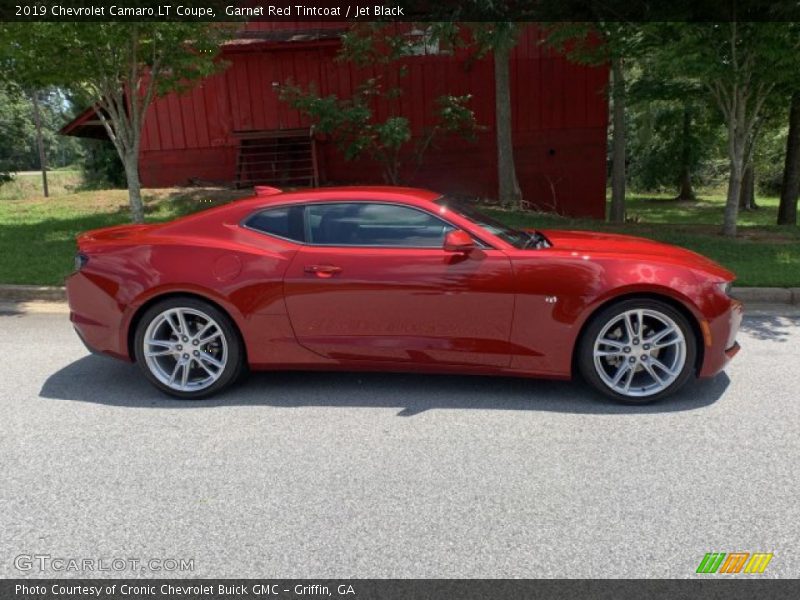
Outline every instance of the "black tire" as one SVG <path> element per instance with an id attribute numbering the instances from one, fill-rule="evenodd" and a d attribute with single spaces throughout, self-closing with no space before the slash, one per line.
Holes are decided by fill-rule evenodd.
<path id="1" fill-rule="evenodd" d="M 601 310 L 593 316 L 581 338 L 577 354 L 577 366 L 584 379 L 598 391 L 620 403 L 638 405 L 647 404 L 658 401 L 674 393 L 694 377 L 697 352 L 697 342 L 691 325 L 685 316 L 669 304 L 656 300 L 635 298 L 616 303 Z M 621 326 L 606 332 L 603 339 L 608 339 L 609 331 L 620 332 L 626 337 L 619 339 L 624 347 L 618 356 L 606 358 L 598 357 L 599 367 L 595 359 L 594 350 L 598 337 L 607 327 L 611 327 L 629 311 L 653 311 L 645 314 L 645 335 L 630 341 Z M 652 343 L 645 352 L 643 343 L 648 334 L 648 327 L 659 324 L 653 313 L 657 313 L 672 321 L 683 336 L 683 364 L 680 368 L 680 343 L 675 343 L 675 350 L 653 349 Z M 631 392 L 645 395 L 627 395 L 611 387 L 612 382 L 607 383 L 598 370 L 603 368 L 607 379 L 621 370 L 624 362 L 637 360 L 646 356 L 630 368 L 622 379 L 623 385 L 629 374 L 633 382 L 637 377 L 639 381 L 652 380 L 653 392 L 649 393 L 646 386 L 631 386 Z M 676 363 L 672 371 L 677 373 L 673 380 L 661 390 L 655 380 L 649 373 L 654 369 L 653 358 L 660 359 L 658 352 L 674 352 L 672 358 Z M 673 377 L 664 370 L 658 369 L 664 380 L 661 385 Z M 650 371 L 646 371 L 642 360 L 650 360 Z M 665 339 L 679 339 L 676 334 Z M 634 347 L 625 341 L 638 343 Z M 611 348 L 611 352 L 616 352 L 617 348 Z M 637 322 L 634 318 L 634 329 Z"/>
<path id="2" fill-rule="evenodd" d="M 245 369 L 245 354 L 243 344 L 237 328 L 228 315 L 213 305 L 197 298 L 175 296 L 158 302 L 147 309 L 138 322 L 134 340 L 134 353 L 136 361 L 147 379 L 157 388 L 166 394 L 176 398 L 187 400 L 195 400 L 209 397 L 220 392 L 231 385 L 241 376 Z M 148 329 L 154 321 L 161 322 L 165 332 L 170 331 L 162 318 L 165 312 L 176 309 L 182 309 L 187 312 L 187 328 L 191 330 L 194 323 L 196 335 L 203 322 L 202 318 L 197 312 L 212 320 L 220 332 L 214 343 L 219 351 L 225 359 L 221 368 L 210 367 L 215 372 L 212 376 L 208 368 L 201 369 L 200 361 L 185 353 L 179 356 L 188 357 L 189 373 L 199 373 L 196 379 L 200 379 L 204 371 L 208 377 L 218 377 L 203 388 L 185 390 L 175 389 L 160 379 L 157 373 L 165 363 L 167 367 L 178 362 L 172 353 L 161 358 L 156 366 L 149 366 L 145 352 L 145 336 Z M 215 358 L 211 353 L 216 351 L 209 344 L 192 347 L 190 341 L 185 351 Z M 198 381 L 196 385 L 202 385 L 202 381 Z M 153 365 L 152 357 L 149 365 Z"/>

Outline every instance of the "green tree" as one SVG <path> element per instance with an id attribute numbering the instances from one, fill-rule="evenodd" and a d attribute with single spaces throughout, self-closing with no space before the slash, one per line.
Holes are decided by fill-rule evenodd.
<path id="1" fill-rule="evenodd" d="M 758 124 L 768 100 L 796 71 L 799 38 L 796 34 L 797 24 L 782 22 L 740 22 L 733 20 L 725 23 L 671 24 L 660 26 L 664 61 L 684 76 L 701 84 L 711 96 L 724 118 L 727 131 L 727 153 L 729 165 L 728 188 L 722 230 L 725 236 L 735 236 L 743 180 L 754 151 Z"/>
<path id="2" fill-rule="evenodd" d="M 719 147 L 720 124 L 705 104 L 688 98 L 681 100 L 653 99 L 632 102 L 629 111 L 630 133 L 628 145 L 630 157 L 628 168 L 629 184 L 638 190 L 676 190 L 676 201 L 690 201 L 696 199 L 696 186 L 704 181 L 702 174 L 708 167 Z"/>
<path id="3" fill-rule="evenodd" d="M 795 91 L 791 97 L 789 115 L 789 123 L 785 155 L 784 167 L 777 220 L 778 225 L 797 225 L 798 199 L 800 192 L 800 91 Z"/>
<path id="4" fill-rule="evenodd" d="M 321 96 L 315 84 L 304 89 L 289 80 L 279 87 L 279 98 L 313 120 L 316 131 L 329 135 L 348 161 L 366 155 L 377 161 L 382 166 L 384 182 L 398 185 L 403 177 L 403 168 L 409 160 L 416 169 L 420 166 L 426 152 L 440 135 L 447 133 L 457 134 L 467 139 L 474 139 L 474 134 L 480 129 L 469 106 L 471 96 L 442 95 L 434 100 L 434 124 L 421 130 L 420 135 L 413 136 L 414 127 L 407 117 L 401 115 L 400 100 L 403 93 L 401 82 L 407 75 L 407 70 L 401 59 L 425 50 L 430 44 L 439 43 L 428 26 L 412 27 L 409 32 L 392 24 L 371 23 L 353 28 L 343 36 L 343 44 L 336 60 L 352 62 L 359 67 L 368 67 L 377 73 L 358 85 L 350 97 L 340 97 L 334 94 Z M 378 102 L 387 108 L 385 119 L 379 120 L 376 109 Z"/>
<path id="5" fill-rule="evenodd" d="M 767 99 L 756 122 L 745 153 L 746 158 L 739 197 L 739 211 L 746 210 L 755 210 L 759 208 L 756 202 L 756 188 L 768 187 L 769 182 L 760 180 L 774 178 L 773 173 L 783 157 L 783 151 L 775 152 L 775 136 L 784 137 L 785 133 L 783 127 L 785 116 L 784 94 L 776 89 Z M 765 159 L 770 154 L 774 154 L 774 164 L 767 163 Z"/>
<path id="6" fill-rule="evenodd" d="M 34 124 L 36 133 L 36 145 L 39 162 L 39 167 L 41 171 L 43 186 L 43 195 L 48 198 L 49 192 L 47 177 L 47 154 L 44 141 L 42 119 L 40 93 L 38 90 L 34 90 L 29 94 L 33 111 Z"/>
<path id="7" fill-rule="evenodd" d="M 0 162 L 5 162 L 11 171 L 32 170 L 38 168 L 39 160 L 30 94 L 11 81 L 0 83 L 0 157 Z M 70 102 L 60 89 L 44 89 L 38 91 L 44 145 L 47 149 L 50 164 L 54 167 L 62 167 L 75 163 L 82 155 L 79 141 L 73 137 L 57 135 L 70 110 Z"/>
<path id="8" fill-rule="evenodd" d="M 45 133 L 45 142 L 48 149 L 48 157 L 50 164 L 54 167 L 64 167 L 73 165 L 83 159 L 84 152 L 80 138 L 72 136 L 65 136 L 58 133 L 65 123 L 74 118 L 77 108 L 66 90 L 59 88 L 53 88 L 43 91 L 42 102 L 42 110 Z M 81 105 L 81 109 L 86 107 Z"/>
<path id="9" fill-rule="evenodd" d="M 695 185 L 700 182 L 702 172 L 708 169 L 720 146 L 721 123 L 702 87 L 696 82 L 683 79 L 661 60 L 659 46 L 644 50 L 636 63 L 629 91 L 628 119 L 631 131 L 629 142 L 629 182 L 639 189 L 647 190 L 677 188 L 676 200 L 689 201 L 696 199 Z"/>
<path id="10" fill-rule="evenodd" d="M 476 48 L 478 57 L 491 52 L 494 68 L 495 124 L 497 155 L 498 183 L 498 200 L 503 205 L 521 209 L 523 199 L 516 172 L 513 146 L 510 78 L 510 60 L 512 51 L 517 44 L 522 30 L 520 23 L 505 21 L 470 23 L 468 29 L 472 35 L 472 43 Z"/>
<path id="11" fill-rule="evenodd" d="M 194 80 L 207 76 L 222 65 L 216 58 L 221 42 L 229 33 L 230 29 L 219 24 L 186 22 L 98 23 L 63 22 L 56 23 L 37 22 L 33 23 L 7 23 L 0 25 L 0 66 L 14 73 L 14 78 L 27 87 L 38 89 L 53 85 L 72 89 L 90 99 L 125 168 L 131 213 L 134 222 L 144 222 L 144 213 L 138 169 L 140 143 L 144 117 L 154 97 L 161 94 L 184 89 Z"/>
<path id="12" fill-rule="evenodd" d="M 610 64 L 611 76 L 609 99 L 611 107 L 611 119 L 609 124 L 611 131 L 611 204 L 609 214 L 609 221 L 620 223 L 625 219 L 627 135 L 626 107 L 629 84 L 625 81 L 631 64 L 644 50 L 644 24 L 599 21 L 594 23 L 560 23 L 549 28 L 547 43 L 566 53 L 570 59 L 581 64 L 595 65 Z"/>
<path id="13" fill-rule="evenodd" d="M 24 139 L 31 133 L 30 113 L 29 106 L 22 91 L 18 88 L 6 82 L 0 84 L 0 185 L 11 180 L 11 173 L 18 170 L 23 157 L 23 146 L 19 145 L 19 140 Z"/>
<path id="14" fill-rule="evenodd" d="M 528 7 L 500 0 L 462 0 L 457 3 L 434 3 L 425 8 L 430 14 L 434 14 L 443 21 L 431 27 L 433 37 L 450 45 L 469 45 L 478 58 L 491 53 L 494 67 L 495 127 L 497 154 L 498 200 L 503 205 L 524 208 L 522 195 L 517 178 L 513 146 L 510 80 L 510 57 L 519 40 L 525 21 L 533 21 L 535 3 Z M 464 21 L 463 14 L 470 15 L 474 20 Z M 458 26 L 452 22 L 462 22 Z"/>
<path id="15" fill-rule="evenodd" d="M 82 179 L 82 188 L 90 189 L 126 188 L 125 170 L 115 149 L 108 141 L 88 138 L 82 138 L 81 143 L 83 154 L 80 164 Z"/>

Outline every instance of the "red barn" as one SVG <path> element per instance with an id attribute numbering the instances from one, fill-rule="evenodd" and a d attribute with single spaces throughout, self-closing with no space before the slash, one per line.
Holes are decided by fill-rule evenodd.
<path id="1" fill-rule="evenodd" d="M 281 186 L 356 183 L 382 183 L 381 170 L 368 159 L 346 161 L 333 142 L 314 134 L 309 121 L 279 99 L 275 87 L 290 80 L 304 87 L 313 82 L 321 94 L 347 97 L 373 70 L 334 60 L 345 23 L 281 23 L 249 23 L 238 39 L 224 45 L 223 58 L 230 66 L 182 95 L 170 94 L 154 101 L 146 116 L 140 156 L 140 175 L 144 187 L 180 186 L 193 181 L 216 182 L 240 185 L 269 184 Z M 511 58 L 513 137 L 517 175 L 525 199 L 532 207 L 574 216 L 604 217 L 606 172 L 607 68 L 579 66 L 540 44 L 540 31 L 532 24 L 526 28 Z M 443 94 L 472 94 L 471 106 L 479 124 L 486 126 L 474 143 L 460 138 L 443 139 L 427 152 L 422 166 L 403 170 L 404 183 L 454 193 L 493 198 L 497 189 L 493 64 L 491 58 L 475 60 L 465 52 L 440 53 L 435 45 L 421 43 L 419 54 L 402 59 L 408 76 L 395 78 L 402 90 L 400 112 L 409 119 L 416 136 L 433 123 L 433 101 Z M 93 112 L 89 109 L 61 130 L 68 135 L 106 137 Z M 388 108 L 380 103 L 375 108 L 377 118 L 385 118 Z"/>

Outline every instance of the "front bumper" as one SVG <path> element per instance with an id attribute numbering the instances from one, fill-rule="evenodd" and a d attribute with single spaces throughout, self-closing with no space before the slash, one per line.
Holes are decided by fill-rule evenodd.
<path id="1" fill-rule="evenodd" d="M 725 354 L 728 360 L 732 359 L 739 352 L 741 348 L 738 342 L 735 342 L 733 346 L 725 350 Z"/>
<path id="2" fill-rule="evenodd" d="M 740 350 L 740 346 L 736 340 L 737 335 L 743 318 L 744 310 L 743 304 L 738 300 L 730 299 L 730 305 L 726 310 L 716 317 L 706 321 L 704 340 L 705 344 L 704 353 L 704 359 L 699 373 L 699 377 L 711 377 L 723 370 L 728 363 Z"/>

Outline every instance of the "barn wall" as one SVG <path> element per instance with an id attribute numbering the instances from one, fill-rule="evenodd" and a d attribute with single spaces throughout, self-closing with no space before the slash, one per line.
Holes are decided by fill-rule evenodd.
<path id="1" fill-rule="evenodd" d="M 288 129 L 311 125 L 297 113 L 279 100 L 273 84 L 291 80 L 305 87 L 314 80 L 323 94 L 349 95 L 358 82 L 381 73 L 334 60 L 335 46 L 299 47 L 286 44 L 270 50 L 228 53 L 229 69 L 205 80 L 188 93 L 159 98 L 148 111 L 142 145 L 141 173 L 144 186 L 182 185 L 193 178 L 205 181 L 231 182 L 235 176 L 237 138 L 234 131 Z M 608 70 L 575 65 L 539 44 L 537 29 L 529 27 L 512 56 L 511 71 L 513 130 L 518 178 L 526 200 L 537 207 L 571 215 L 604 217 L 607 104 L 604 96 Z M 408 183 L 447 192 L 494 197 L 497 190 L 493 70 L 491 60 L 470 61 L 466 55 L 455 56 L 434 55 L 407 58 L 408 77 L 398 79 L 389 73 L 389 84 L 399 83 L 404 91 L 398 102 L 400 112 L 409 118 L 417 135 L 432 124 L 433 101 L 442 94 L 473 94 L 472 107 L 479 123 L 486 128 L 474 145 L 461 139 L 441 140 L 418 169 L 409 164 L 403 173 Z M 380 169 L 366 160 L 345 162 L 331 142 L 318 145 L 323 181 L 330 183 L 381 183 Z M 379 118 L 386 115 L 390 107 L 381 104 L 375 108 Z"/>

